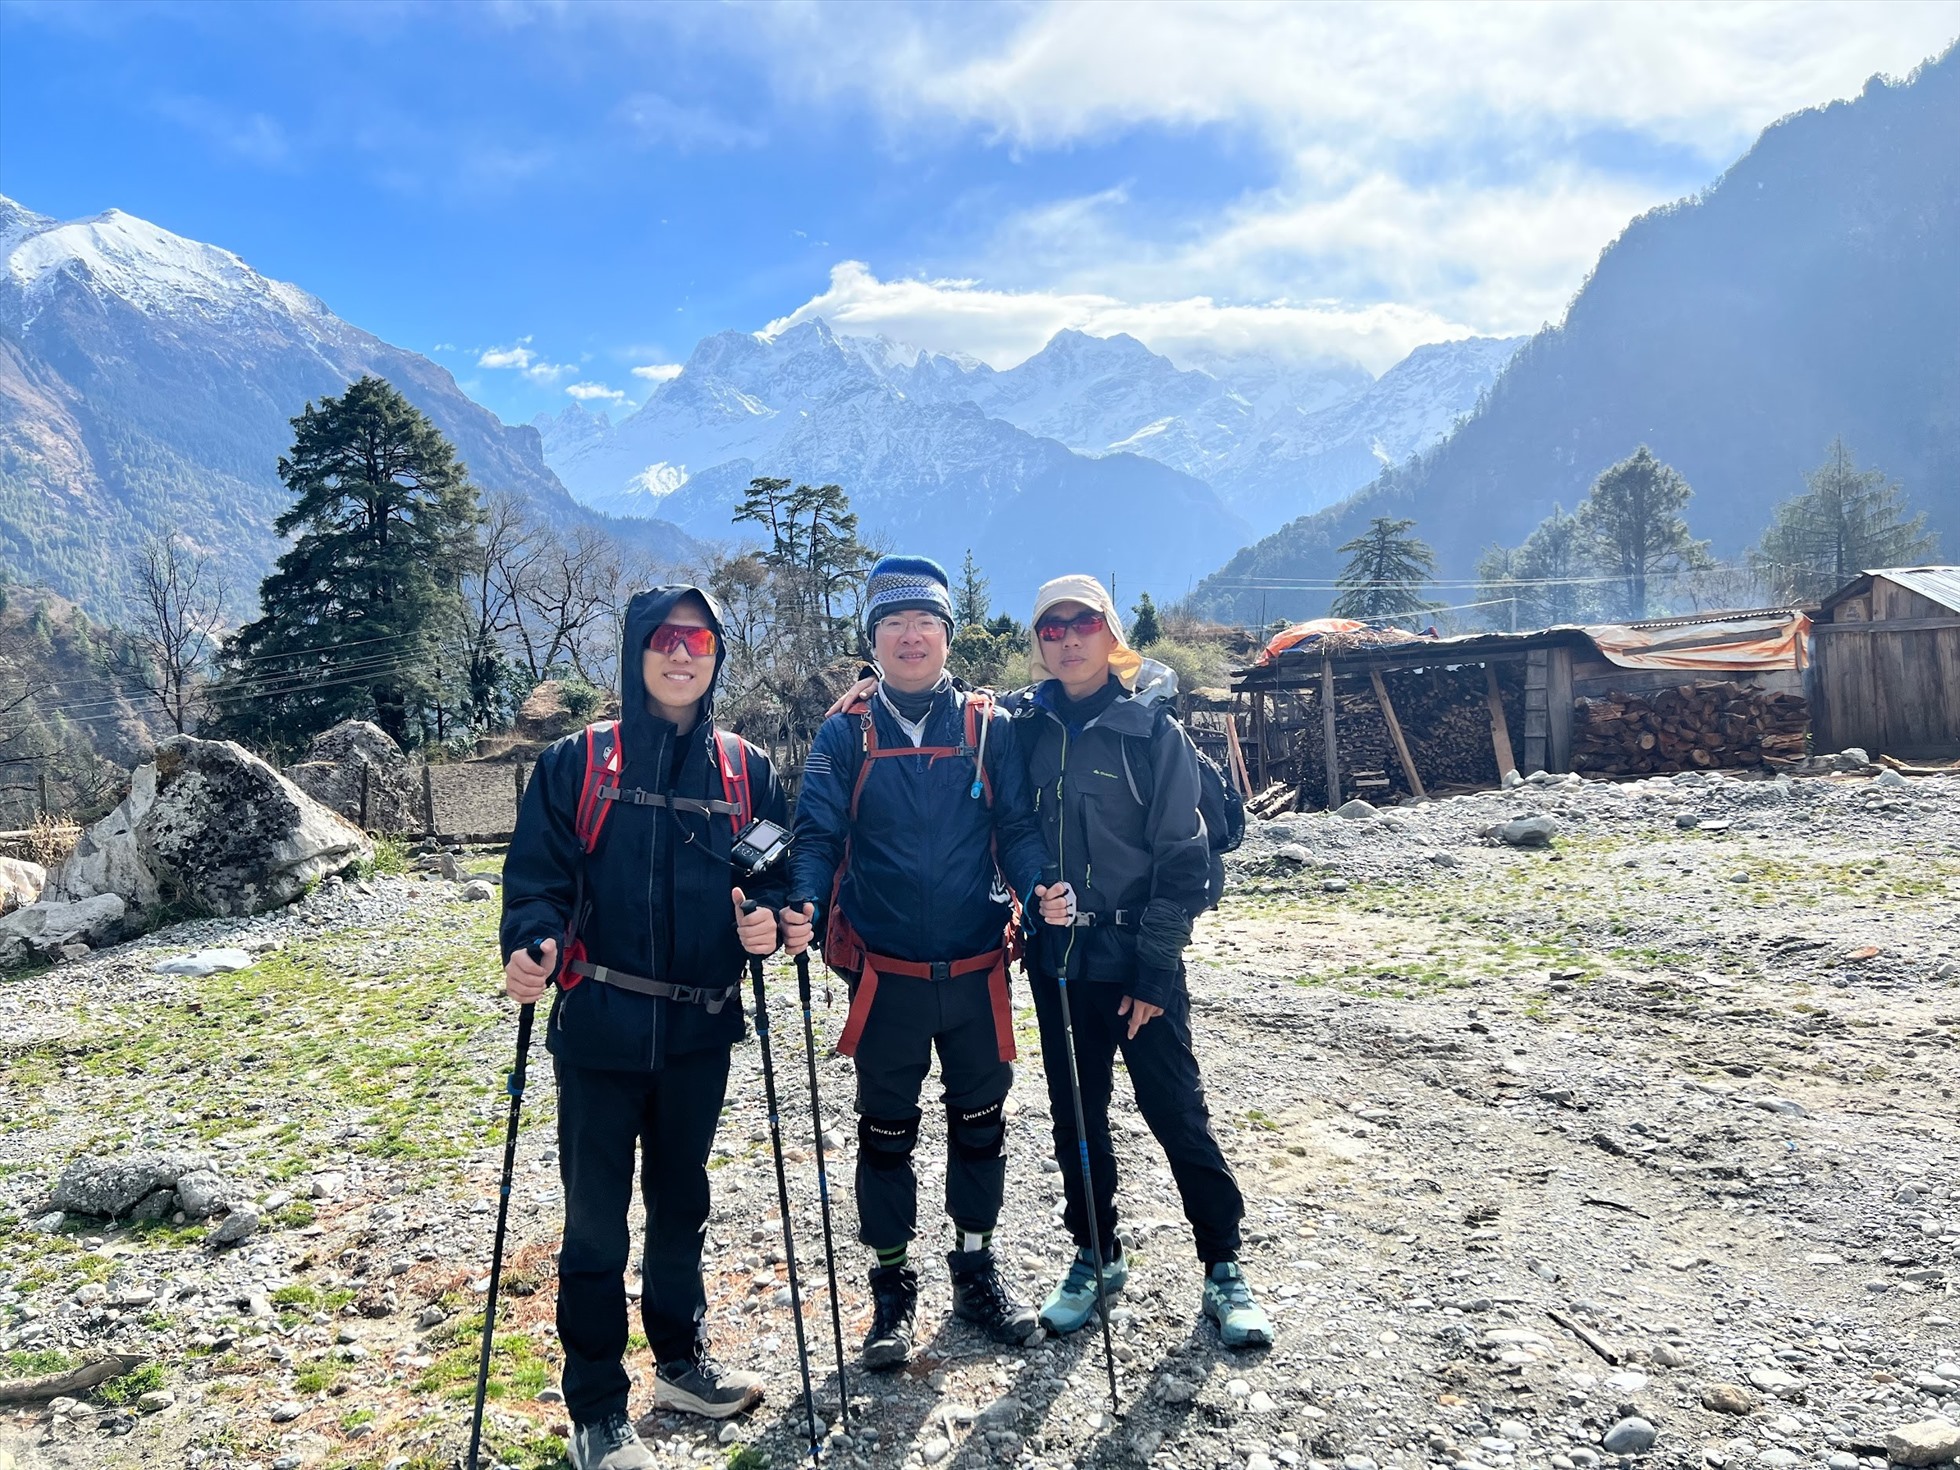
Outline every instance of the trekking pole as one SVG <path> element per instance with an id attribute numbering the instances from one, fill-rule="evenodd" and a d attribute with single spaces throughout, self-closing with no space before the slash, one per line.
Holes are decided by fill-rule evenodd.
<path id="1" fill-rule="evenodd" d="M 796 1263 L 791 1210 L 780 1125 L 761 956 L 752 954 L 747 957 L 755 1004 L 755 1027 L 760 1046 L 771 1142 L 781 1213 L 792 1312 L 813 1466 L 820 1462 L 821 1444 L 801 1307 L 801 1293 Z M 759 905 L 752 899 L 742 903 L 743 914 L 753 913 Z"/>
<path id="2" fill-rule="evenodd" d="M 523 1003 L 519 1009 L 515 1063 L 506 1080 L 510 1104 L 483 1332 L 474 1403 L 471 1438 L 464 1470 L 478 1470 L 488 1377 L 493 1348 L 493 1336 L 513 1177 L 521 1104 L 526 1083 L 528 1052 L 533 1028 L 535 1003 Z M 542 943 L 532 942 L 525 950 L 534 963 L 543 963 Z"/>
<path id="3" fill-rule="evenodd" d="M 823 1119 L 820 1104 L 808 952 L 796 953 L 795 963 L 805 1036 L 826 1268 L 838 1370 L 841 1412 L 844 1425 L 849 1426 L 848 1383 L 835 1259 L 823 1131 Z M 791 899 L 791 906 L 800 912 L 806 900 Z"/>
<path id="4" fill-rule="evenodd" d="M 1097 1311 L 1101 1324 L 1112 1411 L 1120 1415 L 1112 1335 L 1106 1299 L 1105 1266 L 1098 1225 L 1095 1195 L 1087 1138 L 1084 1105 L 1073 1033 L 1071 1008 L 1068 990 L 1068 973 L 1072 958 L 1073 934 L 1060 963 L 1056 968 L 1078 1145 L 1079 1164 L 1096 1286 Z M 1060 881 L 1058 873 L 1050 882 Z"/>

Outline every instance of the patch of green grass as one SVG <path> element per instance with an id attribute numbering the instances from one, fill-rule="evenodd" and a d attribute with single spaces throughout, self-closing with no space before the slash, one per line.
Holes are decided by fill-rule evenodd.
<path id="1" fill-rule="evenodd" d="M 350 1431 L 375 1422 L 376 1416 L 374 1410 L 362 1408 L 349 1411 L 341 1416 L 338 1426 L 344 1431 Z"/>
<path id="2" fill-rule="evenodd" d="M 385 834 L 374 838 L 374 854 L 372 860 L 361 865 L 359 875 L 363 877 L 378 875 L 404 876 L 411 870 L 411 855 L 408 842 L 399 835 Z"/>
<path id="3" fill-rule="evenodd" d="M 730 1451 L 725 1462 L 725 1470 L 769 1470 L 768 1460 L 760 1451 L 751 1446 L 738 1446 Z"/>
<path id="4" fill-rule="evenodd" d="M 494 1336 L 486 1397 L 531 1399 L 550 1382 L 550 1367 L 537 1353 L 531 1338 L 519 1332 Z M 473 1395 L 480 1359 L 480 1342 L 483 1323 L 481 1315 L 455 1322 L 448 1335 L 457 1345 L 436 1358 L 415 1383 L 417 1393 L 441 1393 L 450 1399 Z"/>
<path id="5" fill-rule="evenodd" d="M 1280 1125 L 1266 1113 L 1259 1109 L 1249 1109 L 1245 1116 L 1253 1126 L 1262 1130 L 1275 1132 L 1280 1131 Z"/>
<path id="6" fill-rule="evenodd" d="M 147 1248 L 180 1247 L 202 1245 L 209 1229 L 208 1225 L 187 1223 L 178 1224 L 165 1220 L 131 1222 L 127 1229 Z"/>
<path id="7" fill-rule="evenodd" d="M 294 1283 L 277 1289 L 270 1298 L 272 1305 L 312 1310 L 318 1307 L 319 1293 L 313 1286 L 302 1283 Z"/>
<path id="8" fill-rule="evenodd" d="M 316 1209 L 310 1201 L 295 1199 L 271 1214 L 270 1221 L 274 1226 L 284 1228 L 303 1228 L 314 1223 L 317 1215 Z"/>
<path id="9" fill-rule="evenodd" d="M 17 1350 L 6 1352 L 4 1360 L 7 1378 L 32 1378 L 67 1371 L 75 1366 L 73 1358 L 63 1351 L 51 1349 L 37 1350 Z"/>
<path id="10" fill-rule="evenodd" d="M 159 1363 L 149 1363 L 127 1374 L 104 1383 L 94 1392 L 97 1399 L 103 1403 L 116 1406 L 123 1406 L 135 1403 L 143 1394 L 162 1389 L 165 1384 L 164 1369 Z"/>
<path id="11" fill-rule="evenodd" d="M 345 1370 L 341 1365 L 331 1360 L 322 1360 L 302 1366 L 296 1371 L 294 1381 L 295 1392 L 309 1395 L 331 1390 L 344 1374 Z"/>

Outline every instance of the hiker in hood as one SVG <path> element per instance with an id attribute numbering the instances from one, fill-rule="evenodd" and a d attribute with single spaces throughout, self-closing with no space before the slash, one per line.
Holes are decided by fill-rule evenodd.
<path id="1" fill-rule="evenodd" d="M 1023 770 L 1013 755 L 1007 717 L 987 697 L 957 690 L 945 669 L 954 616 L 945 570 L 928 559 L 890 556 L 877 562 L 867 584 L 866 630 L 880 677 L 865 703 L 826 719 L 813 742 L 799 791 L 791 866 L 792 907 L 784 915 L 785 946 L 800 953 L 820 932 L 825 962 L 847 978 L 852 1000 L 839 1050 L 856 1058 L 859 1151 L 855 1177 L 861 1241 L 876 1254 L 870 1280 L 876 1311 L 863 1351 L 867 1368 L 890 1369 L 907 1361 L 915 1337 L 918 1281 L 908 1250 L 918 1230 L 913 1152 L 921 1128 L 920 1092 L 937 1050 L 947 1123 L 945 1205 L 955 1237 L 949 1256 L 955 1313 L 1000 1343 L 1018 1344 L 1038 1335 L 1035 1311 L 1013 1295 L 992 1250 L 1005 1179 L 1005 1107 L 1015 1055 L 1005 952 L 1014 894 L 1030 895 L 1040 875 L 1042 847 Z"/>
<path id="2" fill-rule="evenodd" d="M 1117 1235 L 1116 1161 L 1108 1122 L 1115 1056 L 1121 1053 L 1143 1118 L 1165 1153 L 1204 1267 L 1201 1304 L 1229 1348 L 1271 1344 L 1272 1323 L 1253 1299 L 1237 1260 L 1244 1207 L 1241 1192 L 1212 1129 L 1193 1045 L 1183 957 L 1195 917 L 1207 907 L 1213 857 L 1200 809 L 1198 755 L 1172 709 L 1176 676 L 1129 648 L 1111 596 L 1094 577 L 1072 574 L 1046 583 L 1037 594 L 1032 631 L 1032 690 L 1013 698 L 1016 745 L 1032 785 L 1049 863 L 1030 968 L 1066 1207 L 1064 1223 L 1079 1250 L 1062 1281 L 1047 1295 L 1039 1315 L 1045 1329 L 1064 1334 L 1081 1328 L 1096 1312 L 1098 1269 L 1107 1295 L 1124 1287 L 1130 1266 Z M 1099 1242 L 1107 1259 L 1096 1261 L 1085 1199 L 1058 978 L 1067 977 Z"/>
<path id="3" fill-rule="evenodd" d="M 565 1209 L 556 1322 L 565 1357 L 563 1393 L 573 1427 L 568 1454 L 576 1470 L 637 1470 L 657 1463 L 632 1428 L 626 1367 L 628 1216 L 637 1147 L 646 1220 L 639 1312 L 656 1370 L 651 1408 L 725 1418 L 751 1407 L 762 1397 L 759 1377 L 718 1364 L 708 1351 L 701 1259 L 710 1200 L 706 1165 L 725 1094 L 732 1046 L 745 1030 L 739 985 L 746 957 L 774 950 L 784 876 L 772 870 L 748 881 L 730 858 L 733 838 L 753 816 L 786 823 L 785 797 L 766 754 L 712 723 L 712 693 L 725 656 L 720 610 L 698 587 L 668 586 L 634 595 L 626 613 L 620 674 L 621 718 L 558 740 L 541 754 L 525 792 L 504 870 L 501 939 L 507 994 L 527 1004 L 556 982 L 546 1037 L 558 1093 L 558 1145 Z M 745 898 L 762 905 L 744 916 Z"/>

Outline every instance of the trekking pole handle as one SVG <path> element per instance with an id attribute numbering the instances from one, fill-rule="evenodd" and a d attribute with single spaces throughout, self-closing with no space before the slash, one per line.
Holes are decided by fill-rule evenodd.
<path id="1" fill-rule="evenodd" d="M 808 949 L 797 953 L 794 957 L 798 981 L 799 999 L 807 1014 L 812 1002 L 810 983 Z M 801 916 L 806 905 L 814 906 L 814 899 L 805 895 L 791 897 L 788 904 L 789 909 Z"/>

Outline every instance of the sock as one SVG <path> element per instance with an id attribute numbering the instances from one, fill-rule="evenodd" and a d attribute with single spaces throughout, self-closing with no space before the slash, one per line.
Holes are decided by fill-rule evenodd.
<path id="1" fill-rule="evenodd" d="M 902 1243 L 896 1246 L 887 1248 L 873 1247 L 880 1268 L 902 1267 L 907 1264 L 909 1252 L 909 1243 Z"/>
<path id="2" fill-rule="evenodd" d="M 982 1250 L 990 1250 L 995 1230 L 989 1229 L 978 1233 L 961 1230 L 956 1231 L 957 1249 L 963 1252 L 970 1252 Z"/>

